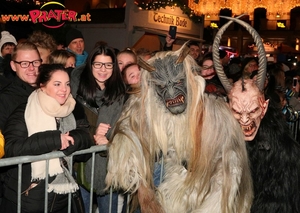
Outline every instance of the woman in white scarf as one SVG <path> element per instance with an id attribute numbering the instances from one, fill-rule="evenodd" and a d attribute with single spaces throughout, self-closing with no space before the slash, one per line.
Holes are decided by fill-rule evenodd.
<path id="1" fill-rule="evenodd" d="M 92 141 L 89 135 L 88 130 L 78 129 L 78 123 L 73 114 L 76 103 L 70 92 L 70 80 L 67 72 L 62 65 L 52 64 L 40 65 L 37 81 L 37 89 L 29 96 L 27 105 L 24 112 L 24 107 L 16 112 L 9 121 L 6 128 L 8 137 L 7 146 L 7 157 L 22 155 L 36 155 L 58 150 L 62 150 L 67 155 L 78 150 L 87 148 L 92 145 Z M 48 193 L 48 212 L 64 213 L 67 212 L 67 193 L 78 190 L 78 186 L 68 170 L 62 162 L 63 160 L 58 158 L 49 160 L 49 184 L 47 189 Z M 22 212 L 44 212 L 44 195 L 46 171 L 46 161 L 39 161 L 23 166 L 22 197 Z M 17 178 L 16 171 L 8 171 L 9 177 L 6 186 L 9 189 L 5 196 L 4 203 L 5 208 L 0 207 L 2 209 L 10 209 L 10 213 L 16 209 L 16 205 L 12 205 L 16 200 L 17 197 L 12 196 L 12 192 L 15 193 L 17 189 L 11 185 Z M 24 140 L 20 141 L 20 134 L 13 136 L 9 135 L 17 132 L 12 133 L 13 128 L 19 128 L 14 130 L 22 131 L 23 138 L 26 130 L 27 134 Z M 63 159 L 68 163 L 68 156 Z M 84 118 L 84 111 L 82 111 L 81 117 Z M 20 116 L 20 110 L 24 116 Z M 20 117 L 25 120 L 20 121 Z M 89 127 L 87 122 L 85 127 Z M 78 108 L 76 112 L 81 111 Z M 83 124 L 82 118 L 80 124 Z M 69 167 L 73 165 L 68 164 Z"/>

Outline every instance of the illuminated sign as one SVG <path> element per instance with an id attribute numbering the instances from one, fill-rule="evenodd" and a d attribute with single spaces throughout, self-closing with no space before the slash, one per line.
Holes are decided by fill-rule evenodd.
<path id="1" fill-rule="evenodd" d="M 33 10 L 29 11 L 29 15 L 1 15 L 1 19 L 5 22 L 10 21 L 16 22 L 14 21 L 30 21 L 36 24 L 36 23 L 40 23 L 46 27 L 49 28 L 58 28 L 64 25 L 66 21 L 71 22 L 87 22 L 91 21 L 91 16 L 89 13 L 80 15 L 80 17 L 77 17 L 78 14 L 75 11 L 66 9 L 64 5 L 58 2 L 52 1 L 48 2 L 41 6 L 42 7 L 38 10 Z"/>
<path id="2" fill-rule="evenodd" d="M 217 23 L 213 22 L 211 22 L 210 27 L 213 28 L 218 28 L 218 27 Z"/>
<path id="3" fill-rule="evenodd" d="M 285 26 L 286 28 L 285 23 L 278 21 L 277 23 L 277 27 L 280 28 L 285 28 Z"/>
<path id="4" fill-rule="evenodd" d="M 186 17 L 183 17 L 170 14 L 155 12 L 157 11 L 149 11 L 148 20 L 149 23 L 160 24 L 171 25 L 176 26 L 179 28 L 183 28 L 189 30 L 191 29 L 192 22 Z"/>

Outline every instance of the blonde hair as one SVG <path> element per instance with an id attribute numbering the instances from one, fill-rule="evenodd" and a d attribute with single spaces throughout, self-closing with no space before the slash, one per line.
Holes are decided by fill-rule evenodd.
<path id="1" fill-rule="evenodd" d="M 57 44 L 55 40 L 52 35 L 46 33 L 42 31 L 35 31 L 29 36 L 28 41 L 29 41 L 33 43 L 38 47 L 50 50 L 50 52 L 52 52 L 57 49 Z"/>
<path id="2" fill-rule="evenodd" d="M 131 55 L 134 59 L 134 63 L 138 62 L 137 61 L 137 56 L 136 52 L 132 49 L 128 47 L 118 53 L 117 56 L 118 59 L 118 56 L 122 54 L 126 54 Z"/>
<path id="3" fill-rule="evenodd" d="M 11 59 L 14 60 L 16 60 L 17 56 L 17 52 L 20 50 L 32 50 L 36 51 L 39 56 L 40 56 L 39 52 L 36 45 L 34 43 L 27 41 L 23 41 L 25 42 L 18 43 L 15 47 L 11 55 Z"/>
<path id="4" fill-rule="evenodd" d="M 67 66 L 66 65 L 68 58 L 73 57 L 76 59 L 75 54 L 70 52 L 66 50 L 56 50 L 54 51 L 50 54 L 48 60 L 49 58 L 49 63 L 52 64 L 62 64 L 63 66 Z"/>

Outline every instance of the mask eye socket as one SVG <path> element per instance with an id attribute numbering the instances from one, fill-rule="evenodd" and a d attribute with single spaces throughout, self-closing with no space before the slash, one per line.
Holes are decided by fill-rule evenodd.
<path id="1" fill-rule="evenodd" d="M 258 107 L 253 110 L 249 112 L 251 113 L 255 113 L 259 108 Z"/>
<path id="2" fill-rule="evenodd" d="M 241 112 L 239 112 L 236 110 L 232 108 L 232 111 L 236 114 L 242 115 L 241 114 Z"/>

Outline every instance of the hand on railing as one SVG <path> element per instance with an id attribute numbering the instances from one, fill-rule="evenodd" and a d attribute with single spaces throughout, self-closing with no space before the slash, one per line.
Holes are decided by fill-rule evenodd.
<path id="1" fill-rule="evenodd" d="M 109 142 L 105 135 L 95 134 L 97 135 L 94 135 L 95 144 L 98 145 L 104 145 L 108 143 Z"/>
<path id="2" fill-rule="evenodd" d="M 96 135 L 106 135 L 106 134 L 111 127 L 110 124 L 102 123 L 100 123 L 97 128 L 95 134 Z"/>
<path id="3" fill-rule="evenodd" d="M 74 141 L 73 137 L 69 136 L 69 132 L 68 132 L 64 134 L 61 134 L 61 149 L 59 150 L 63 150 L 69 147 L 71 143 L 73 145 L 74 145 Z"/>
<path id="4" fill-rule="evenodd" d="M 100 123 L 96 130 L 94 137 L 95 143 L 95 144 L 100 145 L 104 145 L 108 143 L 108 140 L 105 135 L 106 135 L 110 128 L 111 128 L 110 124 Z"/>

